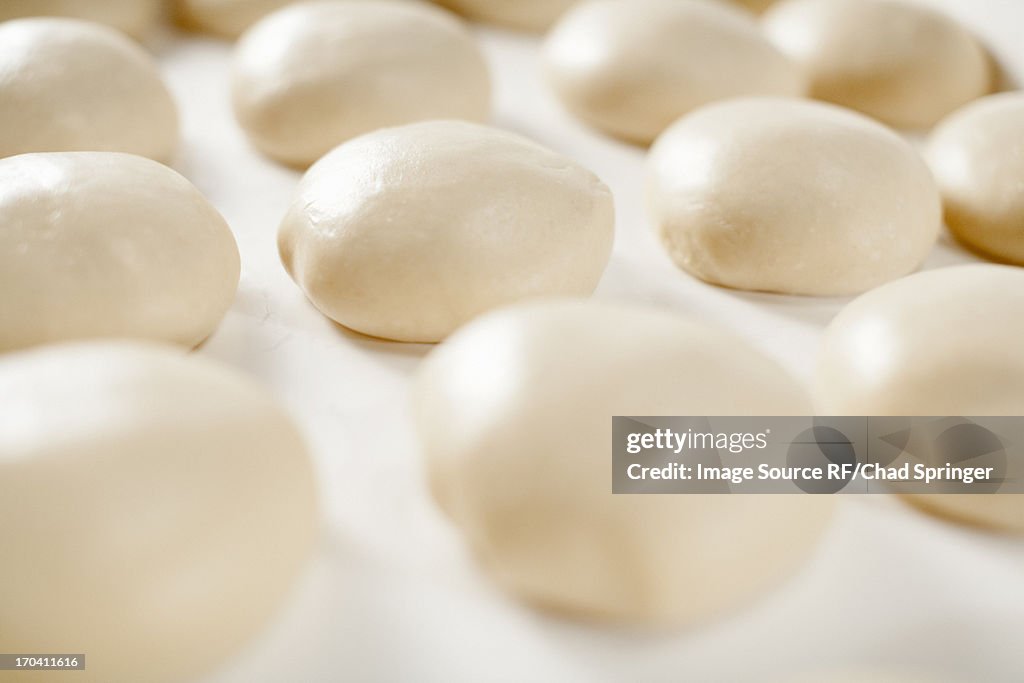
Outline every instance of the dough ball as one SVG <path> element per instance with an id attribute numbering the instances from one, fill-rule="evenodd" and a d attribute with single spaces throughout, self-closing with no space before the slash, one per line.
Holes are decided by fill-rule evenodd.
<path id="1" fill-rule="evenodd" d="M 166 162 L 172 157 L 178 144 L 178 121 L 176 107 L 151 57 L 140 47 L 113 29 L 77 19 L 20 19 L 0 24 L 0 141 L 0 158 L 28 152 L 71 151 L 112 151 L 132 153 Z"/>
<path id="2" fill-rule="evenodd" d="M 157 23 L 162 13 L 162 0 L 1 0 L 0 5 L 0 21 L 26 17 L 69 17 L 108 25 L 137 38 L 145 36 Z M 0 44 L 6 45 L 6 40 L 1 40 Z"/>
<path id="3" fill-rule="evenodd" d="M 1024 115 L 1024 94 L 1008 93 L 985 98 L 964 108 L 942 123 L 932 136 L 927 153 L 944 198 L 947 224 L 955 235 L 966 244 L 995 258 L 1024 265 Z"/>
<path id="4" fill-rule="evenodd" d="M 859 293 L 915 270 L 923 261 L 935 243 L 941 227 L 941 200 L 930 170 L 906 140 L 864 116 L 831 105 L 792 99 L 752 98 L 710 105 L 680 120 L 657 141 L 649 158 L 649 204 L 665 248 L 681 268 L 710 283 L 741 289 L 803 295 L 834 296 Z"/>
<path id="5" fill-rule="evenodd" d="M 502 25 L 521 30 L 539 32 L 548 29 L 577 0 L 435 0 L 435 2 L 472 19 Z"/>
<path id="6" fill-rule="evenodd" d="M 698 0 L 591 0 L 579 4 L 564 16 L 548 36 L 544 49 L 544 61 L 548 79 L 567 108 L 583 121 L 611 135 L 639 144 L 648 144 L 679 117 L 706 103 L 746 95 L 800 96 L 804 91 L 804 82 L 797 68 L 762 36 L 753 18 L 743 11 L 723 3 Z"/>
<path id="7" fill-rule="evenodd" d="M 232 302 L 239 279 L 239 256 L 234 238 L 223 218 L 187 180 L 167 167 L 144 158 L 124 154 L 79 152 L 28 154 L 0 160 L 0 289 L 7 303 L 0 310 L 0 351 L 66 340 L 102 337 L 150 338 L 194 347 L 212 332 Z"/>
<path id="8" fill-rule="evenodd" d="M 481 312 L 531 296 L 587 296 L 595 289 L 609 258 L 614 234 L 614 206 L 609 189 L 593 174 L 568 159 L 517 135 L 472 123 L 440 121 L 382 130 L 342 145 L 309 169 L 280 228 L 279 245 L 284 266 L 319 310 L 342 325 L 369 335 L 408 342 L 437 342 Z"/>
<path id="9" fill-rule="evenodd" d="M 923 272 L 886 285 L 859 298 L 845 308 L 826 331 L 814 384 L 818 415 L 963 416 L 1024 416 L 1024 270 L 1007 266 L 975 264 Z M 913 502 L 932 511 L 975 524 L 1024 532 L 1024 495 L 913 495 Z"/>
<path id="10" fill-rule="evenodd" d="M 3 606 L 3 647 L 13 652 L 85 652 L 88 681 L 183 681 L 217 664 L 253 635 L 276 610 L 310 552 L 317 524 L 311 461 L 291 420 L 258 385 L 219 364 L 155 344 L 86 342 L 0 356 L 0 542 L 5 552 L 0 568 L 0 602 Z M 60 671 L 34 673 L 26 679 L 62 683 L 77 677 Z"/>
<path id="11" fill-rule="evenodd" d="M 297 0 L 176 0 L 177 20 L 187 28 L 205 32 L 229 39 L 235 39 L 251 26 L 265 16 L 287 5 L 295 3 Z"/>
<path id="12" fill-rule="evenodd" d="M 782 369 L 730 335 L 665 313 L 598 303 L 560 301 L 522 305 L 486 315 L 457 332 L 426 359 L 414 389 L 417 428 L 434 496 L 495 580 L 511 592 L 535 604 L 591 618 L 661 624 L 689 624 L 741 606 L 795 572 L 810 553 L 829 522 L 834 497 L 769 495 L 613 495 L 610 453 L 612 415 L 743 415 L 810 414 L 805 392 Z"/>
<path id="13" fill-rule="evenodd" d="M 490 108 L 490 83 L 486 63 L 471 33 L 458 19 L 441 9 L 416 3 L 353 0 L 346 2 L 314 2 L 286 8 L 262 20 L 242 37 L 235 52 L 233 72 L 233 99 L 236 116 L 257 149 L 279 161 L 296 166 L 307 166 L 344 141 L 380 128 L 433 119 L 487 120 Z"/>
<path id="14" fill-rule="evenodd" d="M 971 33 L 949 17 L 920 5 L 894 0 L 789 0 L 776 4 L 763 18 L 766 33 L 780 48 L 803 66 L 810 81 L 811 96 L 855 109 L 892 125 L 908 128 L 928 128 L 960 106 L 991 91 L 993 76 L 988 55 Z"/>

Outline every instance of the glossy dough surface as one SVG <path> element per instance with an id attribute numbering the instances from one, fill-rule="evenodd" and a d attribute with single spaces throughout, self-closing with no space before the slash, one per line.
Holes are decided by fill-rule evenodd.
<path id="1" fill-rule="evenodd" d="M 522 305 L 488 314 L 459 330 L 425 360 L 414 390 L 417 425 L 434 497 L 463 535 L 481 564 L 504 588 L 533 603 L 590 618 L 661 624 L 690 624 L 740 607 L 796 571 L 812 550 L 829 521 L 834 500 L 828 496 L 612 495 L 610 458 L 612 415 L 731 415 L 808 414 L 809 402 L 801 387 L 780 368 L 732 336 L 665 313 L 594 302 L 564 301 Z"/>
<path id="2" fill-rule="evenodd" d="M 520 136 L 481 125 L 451 121 L 423 123 L 379 131 L 353 140 L 330 153 L 308 171 L 281 226 L 278 240 L 283 264 L 321 313 L 363 334 L 404 341 L 432 342 L 441 340 L 459 326 L 484 311 L 528 297 L 543 295 L 585 296 L 593 292 L 609 259 L 614 233 L 614 208 L 610 190 L 593 174 L 572 161 Z"/>
<path id="3" fill-rule="evenodd" d="M 347 2 L 315 2 L 289 7 L 262 20 L 242 37 L 236 49 L 233 67 L 233 103 L 236 116 L 256 147 L 276 160 L 304 168 L 347 139 L 385 127 L 433 119 L 487 120 L 490 113 L 490 82 L 486 64 L 472 34 L 454 15 L 430 5 L 395 1 L 352 0 Z"/>
<path id="4" fill-rule="evenodd" d="M 911 272 L 922 263 L 934 245 L 941 227 L 941 201 L 932 173 L 910 144 L 895 133 L 859 114 L 823 103 L 755 97 L 707 106 L 680 120 L 659 138 L 649 156 L 648 203 L 663 243 L 679 267 L 710 283 L 741 289 L 804 295 L 830 296 L 856 294 Z"/>
<path id="5" fill-rule="evenodd" d="M 827 415 L 960 416 L 1024 416 L 1024 270 L 1008 266 L 977 264 L 944 268 L 916 274 L 870 292 L 848 305 L 827 329 L 817 370 L 815 394 L 817 413 Z M 1024 532 L 1024 495 L 920 495 L 912 498 L 921 507 L 974 524 Z"/>
<path id="6" fill-rule="evenodd" d="M 942 122 L 932 135 L 927 150 L 927 157 L 938 180 L 945 204 L 946 223 L 957 237 L 966 244 L 990 256 L 1024 266 L 1024 94 L 1006 93 L 985 98 L 969 105 Z"/>
<path id="7" fill-rule="evenodd" d="M 776 4 L 764 17 L 765 30 L 774 43 L 804 67 L 810 82 L 811 96 L 858 110 L 892 125 L 909 128 L 928 128 L 953 110 L 991 91 L 993 77 L 988 56 L 977 40 L 961 25 L 935 10 L 899 0 L 789 0 Z"/>
<path id="8" fill-rule="evenodd" d="M 142 37 L 158 23 L 162 10 L 163 0 L 3 0 L 0 4 L 0 21 L 26 17 L 67 17 L 105 24 L 113 27 L 135 37 Z"/>
<path id="9" fill-rule="evenodd" d="M 27 152 L 67 151 L 116 151 L 136 154 L 169 162 L 178 144 L 178 121 L 176 107 L 151 56 L 129 38 L 108 27 L 72 19 L 41 19 L 20 19 L 0 24 L 0 141 L 0 158 Z"/>
<path id="10" fill-rule="evenodd" d="M 168 341 L 191 347 L 205 339 L 216 327 L 234 298 L 240 270 L 238 249 L 227 223 L 194 186 L 176 172 L 153 161 L 132 155 L 82 152 L 21 155 L 0 160 L 0 288 L 6 303 L 0 310 L 0 352 L 38 344 L 94 337 L 131 337 Z"/>
<path id="11" fill-rule="evenodd" d="M 511 28 L 530 31 L 544 31 L 577 0 L 436 0 L 434 1 L 471 19 L 507 26 Z"/>
<path id="12" fill-rule="evenodd" d="M 0 542 L 5 550 L 0 569 L 0 602 L 4 610 L 3 647 L 18 652 L 86 652 L 89 681 L 190 681 L 235 651 L 271 617 L 309 554 L 317 525 L 312 466 L 292 421 L 256 384 L 221 365 L 164 346 L 124 343 L 82 343 L 0 356 Z M 33 672 L 32 680 L 65 682 L 68 672 Z"/>
<path id="13" fill-rule="evenodd" d="M 585 122 L 609 134 L 632 142 L 647 144 L 683 114 L 709 102 L 747 95 L 800 96 L 804 91 L 804 81 L 797 68 L 762 36 L 753 18 L 744 10 L 708 0 L 588 0 L 571 9 L 548 34 L 544 49 L 545 72 L 565 107 Z"/>

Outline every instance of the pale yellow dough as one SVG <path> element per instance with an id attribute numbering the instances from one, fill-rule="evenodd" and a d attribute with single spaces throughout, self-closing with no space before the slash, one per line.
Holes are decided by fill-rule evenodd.
<path id="1" fill-rule="evenodd" d="M 991 91 L 993 77 L 988 55 L 972 34 L 952 19 L 932 9 L 900 0 L 788 0 L 776 4 L 764 16 L 765 31 L 775 44 L 802 65 L 810 81 L 810 96 L 862 111 L 889 124 L 907 128 L 928 128 L 957 108 Z"/>
<path id="2" fill-rule="evenodd" d="M 679 117 L 706 103 L 746 95 L 800 96 L 806 88 L 799 70 L 762 36 L 753 18 L 741 9 L 709 0 L 586 0 L 569 11 L 549 33 L 544 48 L 544 65 L 548 79 L 565 106 L 581 120 L 612 136 L 647 145 Z"/>
<path id="3" fill-rule="evenodd" d="M 308 171 L 281 226 L 278 240 L 283 263 L 317 308 L 335 321 L 365 334 L 402 341 L 435 343 L 450 334 L 455 328 L 487 310 L 525 298 L 548 295 L 583 296 L 593 292 L 608 262 L 614 234 L 614 206 L 609 190 L 591 171 L 529 140 L 501 130 L 464 122 L 438 121 L 387 129 L 355 139 L 330 153 Z"/>
<path id="4" fill-rule="evenodd" d="M 486 570 L 503 587 L 530 602 L 586 618 L 661 625 L 694 623 L 739 608 L 795 572 L 813 551 L 830 520 L 835 499 L 821 496 L 677 495 L 612 495 L 611 418 L 616 415 L 762 415 L 807 414 L 811 406 L 802 388 L 780 368 L 731 335 L 666 313 L 595 302 L 560 301 L 525 304 L 483 316 L 460 330 L 426 359 L 414 387 L 416 422 L 433 494 Z"/>
<path id="5" fill-rule="evenodd" d="M 304 168 L 344 141 L 381 128 L 432 119 L 486 120 L 490 114 L 490 82 L 486 63 L 470 31 L 456 16 L 431 5 L 393 0 L 351 0 L 343 2 L 312 2 L 289 7 L 263 19 L 240 39 L 233 61 L 232 90 L 235 115 L 255 146 L 268 156 L 287 164 Z"/>
<path id="6" fill-rule="evenodd" d="M 265 16 L 290 4 L 294 4 L 299 0 L 174 0 L 177 20 L 186 28 L 205 32 L 229 39 L 237 38 L 247 29 Z"/>
<path id="7" fill-rule="evenodd" d="M 108 25 L 137 38 L 142 38 L 154 28 L 161 16 L 163 9 L 163 0 L 1 0 L 0 5 L 0 21 L 28 17 L 69 17 Z"/>
<path id="8" fill-rule="evenodd" d="M 161 161 L 170 161 L 178 145 L 178 119 L 176 107 L 152 57 L 130 39 L 109 27 L 73 19 L 36 18 L 16 20 L 0 24 L 0 135 L 0 158 L 28 152 L 71 151 L 113 151 L 137 154 Z"/>
<path id="9" fill-rule="evenodd" d="M 311 463 L 293 422 L 260 387 L 226 367 L 166 346 L 126 343 L 78 343 L 0 357 L 0 544 L 4 549 L 0 575 L 3 650 L 19 653 L 86 653 L 86 672 L 34 672 L 24 680 L 60 683 L 70 680 L 136 683 L 191 680 L 235 652 L 274 614 L 309 554 L 318 525 Z"/>
<path id="10" fill-rule="evenodd" d="M 927 148 L 927 156 L 944 197 L 946 221 L 952 232 L 967 245 L 997 259 L 1024 265 L 1024 95 L 1015 92 L 991 96 L 971 104 L 944 120 L 934 132 Z"/>
<path id="11" fill-rule="evenodd" d="M 220 321 L 234 297 L 240 270 L 239 255 L 232 233 L 222 218 L 192 184 L 170 168 L 144 158 L 115 152 L 27 154 L 0 160 L 0 287 L 5 303 L 0 309 L 0 352 L 35 345 L 83 338 L 128 337 L 168 341 L 191 347 L 205 339 Z"/>
<path id="12" fill-rule="evenodd" d="M 577 0 L 434 0 L 438 4 L 460 13 L 471 19 L 497 24 L 516 29 L 537 32 L 544 31 L 554 23 Z"/>
<path id="13" fill-rule="evenodd" d="M 818 415 L 968 416 L 1024 416 L 1024 270 L 1008 266 L 976 264 L 944 268 L 913 275 L 865 294 L 847 306 L 830 325 L 823 340 L 815 382 L 815 398 Z M 922 508 L 970 523 L 1024 533 L 1024 495 L 918 495 L 911 499 Z"/>
<path id="14" fill-rule="evenodd" d="M 833 296 L 859 293 L 916 270 L 932 249 L 941 228 L 941 202 L 935 180 L 911 144 L 885 127 L 857 113 L 827 104 L 793 99 L 753 98 L 709 105 L 680 120 L 660 137 L 650 153 L 648 189 L 650 209 L 662 241 L 677 265 L 704 281 L 733 288 L 800 295 Z"/>

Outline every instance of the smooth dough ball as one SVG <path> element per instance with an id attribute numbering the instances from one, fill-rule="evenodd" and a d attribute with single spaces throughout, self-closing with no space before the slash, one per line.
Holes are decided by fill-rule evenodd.
<path id="1" fill-rule="evenodd" d="M 660 624 L 690 624 L 741 606 L 795 572 L 810 553 L 829 522 L 835 498 L 825 496 L 671 495 L 613 495 L 610 454 L 612 415 L 760 415 L 809 414 L 810 404 L 802 388 L 775 364 L 730 335 L 666 313 L 591 302 L 557 301 L 522 305 L 486 315 L 459 330 L 425 360 L 414 389 L 417 427 L 434 497 L 465 537 L 478 559 L 500 585 L 534 604 L 590 618 Z"/>
<path id="2" fill-rule="evenodd" d="M 541 32 L 549 28 L 577 0 L 435 0 L 435 2 L 474 20 L 487 22 L 527 31 Z"/>
<path id="3" fill-rule="evenodd" d="M 941 228 L 941 200 L 932 174 L 912 146 L 898 135 L 862 115 L 827 104 L 791 99 L 754 98 L 710 105 L 680 120 L 657 141 L 650 154 L 648 190 L 650 208 L 665 247 L 678 266 L 709 283 L 741 289 L 801 295 L 832 296 L 856 294 L 915 270 L 931 251 Z"/>
<path id="4" fill-rule="evenodd" d="M 233 100 L 236 116 L 257 149 L 279 161 L 296 166 L 307 166 L 344 141 L 380 128 L 433 119 L 487 120 L 490 112 L 490 84 L 487 66 L 471 32 L 456 18 L 440 8 L 415 3 L 353 0 L 346 2 L 312 2 L 286 8 L 262 20 L 242 37 L 235 53 L 233 71 Z"/>
<path id="5" fill-rule="evenodd" d="M 1006 93 L 985 98 L 962 109 L 942 123 L 933 134 L 927 149 L 927 157 L 936 176 L 945 201 L 946 223 L 954 234 L 967 245 L 998 259 L 1024 265 L 1024 131 L 1024 94 Z"/>
<path id="6" fill-rule="evenodd" d="M 640 144 L 648 144 L 679 117 L 706 103 L 746 95 L 800 96 L 804 91 L 804 81 L 797 68 L 762 36 L 754 20 L 740 9 L 707 0 L 590 0 L 577 5 L 563 17 L 549 35 L 544 46 L 544 60 L 547 76 L 565 106 L 583 121 L 611 135 Z"/>
<path id="7" fill-rule="evenodd" d="M 763 18 L 767 36 L 804 68 L 810 81 L 810 94 L 814 97 L 858 110 L 892 125 L 908 128 L 928 128 L 960 106 L 991 91 L 993 76 L 988 55 L 973 35 L 949 17 L 923 6 L 894 0 L 789 0 L 776 4 Z"/>
<path id="8" fill-rule="evenodd" d="M 132 153 L 163 161 L 171 160 L 178 143 L 178 120 L 176 107 L 151 56 L 128 38 L 107 27 L 76 19 L 20 19 L 0 24 L 0 142 L 0 158 L 28 152 L 73 151 L 112 151 Z"/>
<path id="9" fill-rule="evenodd" d="M 85 652 L 88 681 L 187 681 L 231 654 L 274 613 L 309 555 L 318 523 L 311 463 L 291 419 L 261 388 L 231 369 L 173 348 L 147 344 L 85 342 L 0 357 L 0 542 L 5 552 L 0 568 L 0 602 L 4 610 L 3 647 L 14 652 Z M 30 680 L 65 682 L 74 674 L 34 672 Z"/>
<path id="10" fill-rule="evenodd" d="M 205 32 L 230 39 L 235 39 L 251 26 L 267 15 L 290 4 L 294 4 L 298 0 L 176 0 L 175 8 L 178 21 L 186 28 Z"/>
<path id="11" fill-rule="evenodd" d="M 918 273 L 868 293 L 848 305 L 828 328 L 824 338 L 815 381 L 815 398 L 818 415 L 949 416 L 1024 416 L 1024 270 L 1008 266 L 973 264 Z M 1024 495 L 921 495 L 911 498 L 916 504 L 938 513 L 976 524 L 1024 532 Z"/>
<path id="12" fill-rule="evenodd" d="M 102 337 L 149 338 L 195 347 L 214 330 L 233 300 L 239 279 L 240 261 L 233 235 L 222 217 L 191 183 L 174 171 L 149 159 L 125 154 L 83 152 L 30 154 L 0 160 L 0 290 L 7 302 L 0 309 L 0 351 L 66 340 Z"/>
<path id="13" fill-rule="evenodd" d="M 284 265 L 320 312 L 347 327 L 369 335 L 408 342 L 437 342 L 473 317 L 498 306 L 533 296 L 585 296 L 593 292 L 609 259 L 614 233 L 614 207 L 610 191 L 595 175 L 570 160 L 520 136 L 476 124 L 441 121 L 383 130 L 351 141 L 333 151 L 309 170 L 279 231 L 279 248 Z"/>
<path id="14" fill-rule="evenodd" d="M 0 21 L 26 17 L 69 17 L 108 25 L 137 38 L 145 36 L 157 23 L 161 16 L 163 0 L 3 0 L 0 4 Z M 6 45 L 5 40 L 0 43 Z"/>

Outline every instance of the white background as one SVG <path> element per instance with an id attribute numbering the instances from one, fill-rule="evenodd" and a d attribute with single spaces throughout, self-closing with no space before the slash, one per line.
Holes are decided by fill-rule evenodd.
<path id="1" fill-rule="evenodd" d="M 476 682 L 579 681 L 786 681 L 794 676 L 853 673 L 858 681 L 872 681 L 885 671 L 944 681 L 1024 681 L 1024 542 L 949 526 L 880 497 L 848 497 L 820 551 L 797 578 L 745 610 L 688 632 L 647 633 L 595 628 L 538 613 L 501 594 L 487 582 L 427 496 L 407 413 L 409 378 L 429 347 L 378 342 L 350 333 L 317 314 L 283 270 L 276 252 L 276 230 L 300 175 L 259 158 L 234 124 L 229 105 L 229 45 L 215 40 L 180 35 L 155 46 L 182 111 L 185 141 L 177 167 L 208 195 L 232 225 L 242 253 L 243 273 L 237 300 L 222 327 L 200 351 L 259 377 L 288 405 L 305 431 L 317 465 L 324 509 L 324 541 L 279 618 L 208 683 L 356 681 Z M 735 329 L 805 379 L 810 372 L 819 334 L 844 302 L 738 293 L 702 285 L 678 271 L 658 247 L 642 208 L 644 150 L 607 140 L 570 120 L 544 88 L 537 62 L 537 38 L 480 28 L 496 85 L 496 124 L 525 134 L 590 166 L 613 188 L 618 205 L 618 237 L 612 262 L 596 296 L 648 303 Z M 1020 0 L 929 0 L 967 21 L 987 42 L 1011 76 L 1024 74 L 1024 3 Z M 944 237 L 927 267 L 974 260 Z"/>

